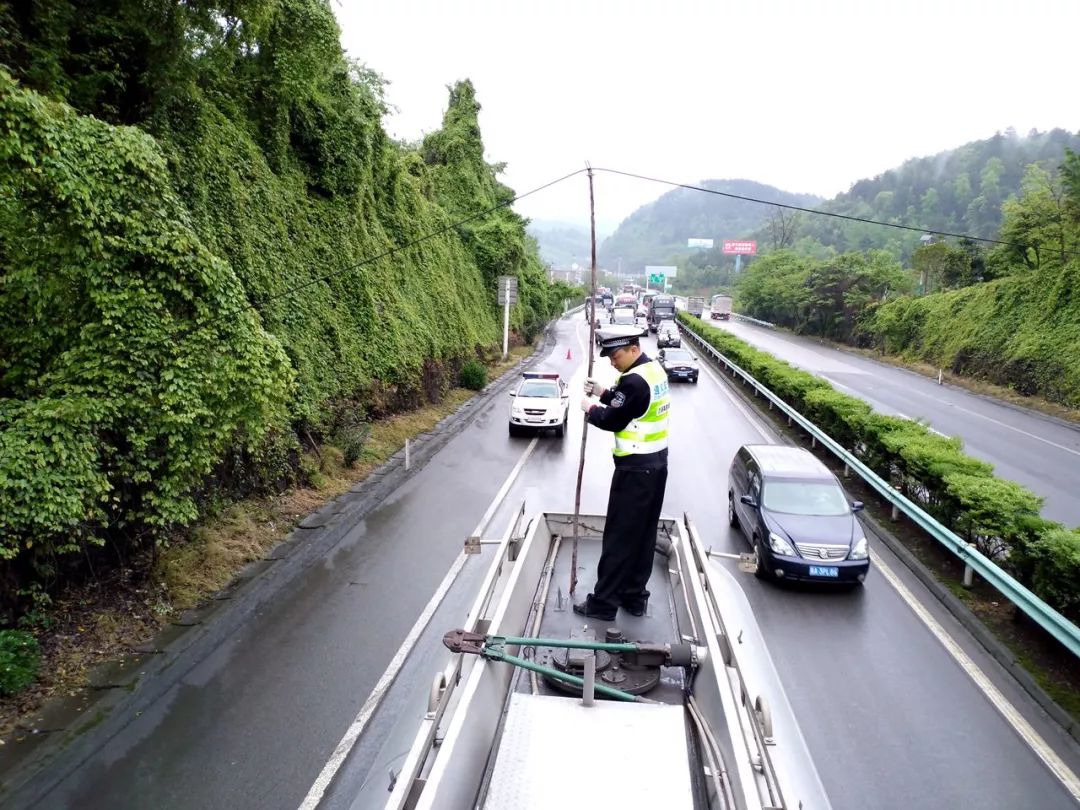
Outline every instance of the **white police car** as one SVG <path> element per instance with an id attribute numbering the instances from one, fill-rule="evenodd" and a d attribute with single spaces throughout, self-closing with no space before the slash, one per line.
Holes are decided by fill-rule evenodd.
<path id="1" fill-rule="evenodd" d="M 566 384 L 557 372 L 524 372 L 518 386 L 510 391 L 511 403 L 509 417 L 509 436 L 516 437 L 548 429 L 554 430 L 556 437 L 563 438 L 568 417 L 569 394 L 566 389 Z"/>

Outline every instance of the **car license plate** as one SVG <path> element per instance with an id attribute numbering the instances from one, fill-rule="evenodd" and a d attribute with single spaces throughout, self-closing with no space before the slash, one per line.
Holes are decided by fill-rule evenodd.
<path id="1" fill-rule="evenodd" d="M 837 567 L 825 566 L 810 566 L 809 570 L 810 576 L 816 576 L 838 578 L 839 570 Z"/>

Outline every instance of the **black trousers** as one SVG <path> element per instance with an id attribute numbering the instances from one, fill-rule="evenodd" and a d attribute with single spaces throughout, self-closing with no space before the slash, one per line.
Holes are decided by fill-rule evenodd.
<path id="1" fill-rule="evenodd" d="M 644 601 L 648 594 L 646 588 L 652 569 L 658 523 L 666 489 L 667 467 L 641 468 L 618 466 L 613 473 L 596 583 L 589 601 L 595 609 L 615 611 L 623 603 Z"/>

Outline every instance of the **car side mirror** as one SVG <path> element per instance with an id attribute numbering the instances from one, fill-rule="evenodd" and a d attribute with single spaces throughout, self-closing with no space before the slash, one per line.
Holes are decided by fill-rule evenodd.
<path id="1" fill-rule="evenodd" d="M 860 501 L 852 501 L 851 506 L 852 512 L 858 512 L 864 510 L 864 503 Z"/>
<path id="2" fill-rule="evenodd" d="M 757 504 L 753 496 L 748 494 L 743 494 L 740 498 L 741 503 L 756 508 Z"/>
<path id="3" fill-rule="evenodd" d="M 511 391 L 507 393 L 510 397 L 514 397 L 516 396 L 516 392 L 515 391 Z"/>

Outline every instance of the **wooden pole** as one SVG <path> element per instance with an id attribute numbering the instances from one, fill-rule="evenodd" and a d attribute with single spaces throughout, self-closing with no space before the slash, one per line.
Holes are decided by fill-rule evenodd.
<path id="1" fill-rule="evenodd" d="M 589 316 L 589 344 L 587 366 L 587 377 L 593 377 L 593 356 L 595 344 L 595 325 L 596 317 L 595 308 L 596 286 L 596 254 L 595 209 L 593 187 L 593 171 L 587 163 L 587 172 L 589 184 L 591 251 L 590 302 L 586 310 Z M 577 558 L 579 533 L 581 492 L 588 430 L 588 413 L 583 415 L 583 426 L 575 494 L 573 528 L 572 554 L 569 593 L 575 595 L 577 581 Z"/>

